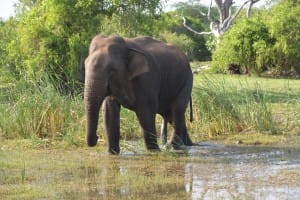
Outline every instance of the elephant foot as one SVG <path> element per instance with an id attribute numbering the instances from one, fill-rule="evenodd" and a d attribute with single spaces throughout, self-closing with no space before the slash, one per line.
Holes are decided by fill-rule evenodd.
<path id="1" fill-rule="evenodd" d="M 186 153 L 187 149 L 186 146 L 182 145 L 175 145 L 171 143 L 168 143 L 164 145 L 163 148 L 168 152 L 170 152 L 178 154 Z"/>
<path id="2" fill-rule="evenodd" d="M 182 149 L 182 148 L 185 144 L 183 140 L 177 135 L 175 135 L 172 139 L 170 143 L 171 147 L 176 150 Z"/>
<path id="3" fill-rule="evenodd" d="M 151 132 L 144 131 L 144 140 L 147 150 L 152 151 L 159 151 L 159 147 L 157 143 L 157 138 L 156 134 L 152 134 Z"/>
<path id="4" fill-rule="evenodd" d="M 188 138 L 187 140 L 183 140 L 184 145 L 187 146 L 192 146 L 195 144 Z"/>
<path id="5" fill-rule="evenodd" d="M 108 152 L 109 154 L 114 155 L 119 155 L 120 151 L 121 150 L 117 150 L 109 149 Z"/>
<path id="6" fill-rule="evenodd" d="M 148 152 L 155 153 L 160 152 L 162 151 L 158 148 L 159 149 L 148 149 L 147 148 Z"/>
<path id="7" fill-rule="evenodd" d="M 170 144 L 171 148 L 171 149 L 176 150 L 186 150 L 186 146 L 182 144 Z"/>
<path id="8" fill-rule="evenodd" d="M 112 155 L 118 155 L 120 153 L 120 149 L 119 146 L 113 146 L 115 147 L 110 146 L 112 147 L 108 147 L 108 153 Z"/>
<path id="9" fill-rule="evenodd" d="M 158 145 L 157 144 L 153 144 L 149 145 L 146 144 L 146 147 L 148 151 L 153 151 L 151 152 L 160 151 L 160 149 Z"/>
<path id="10" fill-rule="evenodd" d="M 92 135 L 94 136 L 88 136 L 87 139 L 87 145 L 90 147 L 92 147 L 96 145 L 98 140 L 98 136 L 96 135 Z"/>

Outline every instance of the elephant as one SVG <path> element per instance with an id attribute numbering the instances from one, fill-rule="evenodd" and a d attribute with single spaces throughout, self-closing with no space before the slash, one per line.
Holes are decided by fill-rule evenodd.
<path id="1" fill-rule="evenodd" d="M 120 154 L 120 149 L 119 145 L 120 137 L 120 110 L 121 106 L 134 111 L 141 127 L 145 145 L 147 150 L 159 151 L 155 123 L 155 117 L 157 113 L 169 122 L 172 122 L 173 131 L 169 144 L 176 149 L 184 145 L 189 146 L 194 145 L 188 134 L 185 121 L 185 112 L 191 95 L 193 83 L 193 75 L 186 55 L 173 45 L 164 43 L 150 37 L 125 38 L 115 35 L 111 36 L 101 35 L 97 35 L 92 40 L 89 47 L 89 52 L 88 56 L 85 60 L 85 72 L 84 97 L 86 120 L 86 135 L 87 145 L 92 147 L 96 145 L 98 140 L 97 129 L 100 109 L 102 105 L 104 129 L 107 137 L 107 144 L 108 152 L 112 154 Z"/>

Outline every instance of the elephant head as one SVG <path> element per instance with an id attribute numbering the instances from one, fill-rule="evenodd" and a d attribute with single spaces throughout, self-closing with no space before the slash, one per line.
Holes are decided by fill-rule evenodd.
<path id="1" fill-rule="evenodd" d="M 89 55 L 85 61 L 85 78 L 84 95 L 86 118 L 86 128 L 87 144 L 94 147 L 97 143 L 98 137 L 96 134 L 99 116 L 99 111 L 103 101 L 106 96 L 115 96 L 118 100 L 126 102 L 130 104 L 134 103 L 135 97 L 130 84 L 131 80 L 144 73 L 149 71 L 148 61 L 144 52 L 120 37 L 116 36 L 111 37 L 101 36 L 96 36 L 92 41 L 89 48 Z"/>

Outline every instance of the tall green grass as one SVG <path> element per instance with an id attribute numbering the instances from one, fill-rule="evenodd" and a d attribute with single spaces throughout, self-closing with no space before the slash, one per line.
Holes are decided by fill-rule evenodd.
<path id="1" fill-rule="evenodd" d="M 235 133 L 291 134 L 300 134 L 300 80 L 292 80 L 267 79 L 232 76 L 209 75 L 195 75 L 193 94 L 194 123 L 187 122 L 188 128 L 194 141 L 199 139 Z M 59 94 L 47 81 L 36 83 L 22 80 L 8 83 L 0 83 L 0 135 L 4 138 L 28 138 L 34 141 L 54 142 L 63 141 L 71 145 L 83 145 L 85 142 L 85 124 L 84 107 L 82 95 L 73 96 L 63 95 Z M 132 111 L 121 109 L 121 135 L 123 139 L 141 138 L 140 127 L 135 115 Z M 100 118 L 98 133 L 102 139 L 105 139 L 102 126 L 102 116 Z M 159 131 L 160 119 L 162 118 L 157 118 L 157 131 Z M 170 133 L 173 130 L 169 128 Z"/>
<path id="2" fill-rule="evenodd" d="M 271 134 L 294 133 L 299 134 L 299 125 L 300 118 L 298 113 L 300 100 L 300 81 L 294 80 L 265 79 L 261 78 L 252 78 L 241 76 L 202 75 L 195 76 L 195 84 L 193 92 L 193 98 L 195 102 L 194 111 L 196 112 L 195 129 L 192 129 L 196 136 L 198 131 L 204 136 L 213 136 L 223 134 L 250 132 Z M 295 84 L 291 88 L 289 82 Z"/>
<path id="3" fill-rule="evenodd" d="M 6 138 L 20 138 L 43 139 L 47 141 L 62 140 L 68 139 L 68 142 L 75 144 L 76 137 L 81 137 L 82 132 L 84 132 L 84 111 L 82 103 L 82 96 L 73 97 L 61 95 L 53 88 L 51 84 L 46 83 L 38 84 L 28 81 L 21 80 L 7 87 L 3 87 L 1 93 L 2 93 L 0 101 L 0 134 Z"/>

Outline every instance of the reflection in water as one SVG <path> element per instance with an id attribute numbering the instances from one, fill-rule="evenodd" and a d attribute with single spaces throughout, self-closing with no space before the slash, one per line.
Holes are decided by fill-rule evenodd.
<path id="1" fill-rule="evenodd" d="M 85 167 L 85 173 L 86 199 L 132 199 L 145 196 L 148 199 L 166 199 L 169 197 L 173 198 L 185 199 L 187 194 L 184 187 L 184 163 L 174 161 L 174 160 L 162 162 L 161 157 L 149 156 L 150 157 L 141 156 L 136 159 L 128 157 L 125 158 L 121 156 L 110 160 L 106 160 L 104 165 L 92 166 Z"/>
<path id="2" fill-rule="evenodd" d="M 85 194 L 87 199 L 138 199 L 142 197 L 146 199 L 189 199 L 193 200 L 206 199 L 300 199 L 300 149 L 278 149 L 251 147 L 229 147 L 206 144 L 205 145 L 191 148 L 187 157 L 183 156 L 174 157 L 166 155 L 161 155 L 119 156 L 104 160 L 99 164 L 92 163 L 85 166 L 84 180 L 86 188 Z"/>
<path id="3" fill-rule="evenodd" d="M 113 165 L 94 166 L 90 166 L 86 167 L 85 182 L 87 188 L 87 192 L 86 193 L 88 198 L 86 199 L 93 199 L 96 197 L 103 199 L 110 199 L 110 197 L 115 196 L 120 196 L 125 195 L 129 193 L 129 187 L 126 182 L 121 181 L 121 184 L 118 184 L 118 180 L 115 179 L 119 179 L 121 180 L 123 175 L 124 176 L 127 172 L 127 171 L 126 167 L 120 166 L 120 162 L 111 161 Z M 111 160 L 107 160 L 108 163 Z"/>
<path id="4" fill-rule="evenodd" d="M 291 150 L 287 151 L 275 149 L 239 148 L 211 148 L 205 145 L 205 147 L 195 147 L 190 150 L 190 156 L 193 158 L 191 163 L 186 164 L 185 169 L 186 192 L 190 194 L 190 199 L 300 199 L 300 160 L 299 149 L 291 156 Z M 200 155 L 203 156 L 205 153 L 207 162 L 195 162 Z M 293 158 L 292 162 L 289 158 Z"/>
<path id="5" fill-rule="evenodd" d="M 97 172 L 96 174 L 96 168 L 94 167 L 88 166 L 85 170 L 85 182 L 87 190 L 86 192 L 88 197 L 90 197 L 87 199 L 92 199 L 92 197 L 94 197 L 98 195 L 98 191 L 96 187 L 95 186 L 97 181 L 95 180 L 97 180 L 96 176 Z"/>

